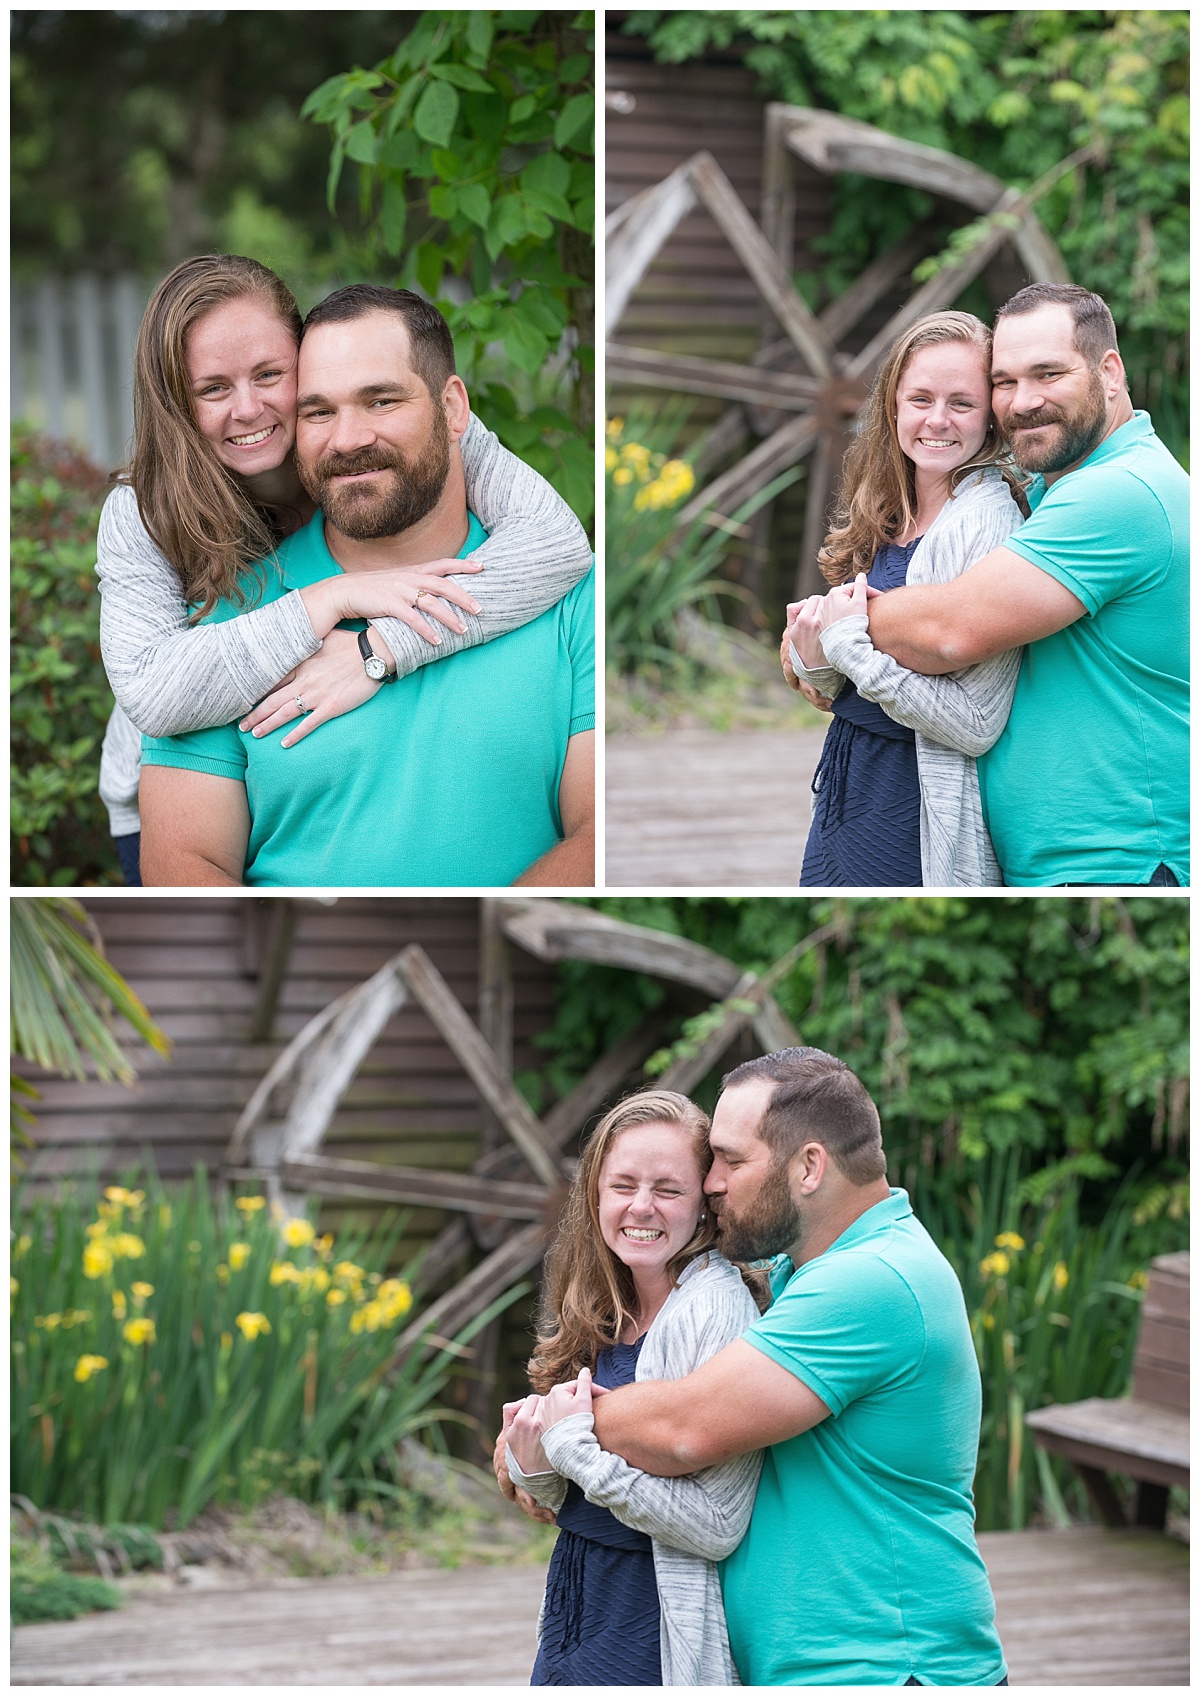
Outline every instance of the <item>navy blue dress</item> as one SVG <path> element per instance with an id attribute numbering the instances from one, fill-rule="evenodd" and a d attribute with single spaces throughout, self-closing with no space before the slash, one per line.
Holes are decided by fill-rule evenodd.
<path id="1" fill-rule="evenodd" d="M 922 880 L 920 853 L 920 798 L 914 731 L 893 721 L 878 704 L 864 700 L 849 679 L 833 702 L 833 718 L 813 781 L 813 812 L 800 880 L 800 887 L 882 886 L 921 886 Z M 867 577 L 868 585 L 883 590 L 904 585 L 910 559 L 921 537 L 906 545 L 888 543 L 879 549 Z"/>
<path id="2" fill-rule="evenodd" d="M 624 1526 L 607 1510 L 590 1503 L 573 1481 L 557 1517 L 559 1533 L 550 1561 L 539 1649 L 530 1685 L 662 1685 L 659 1602 L 650 1536 Z M 612 1389 L 632 1382 L 644 1337 L 631 1344 L 614 1344 L 600 1351 L 593 1374 L 596 1383 Z"/>

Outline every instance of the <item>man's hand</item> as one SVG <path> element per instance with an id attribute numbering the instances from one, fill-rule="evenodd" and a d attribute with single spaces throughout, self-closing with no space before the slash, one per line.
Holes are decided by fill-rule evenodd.
<path id="1" fill-rule="evenodd" d="M 569 738 L 559 790 L 559 811 L 565 838 L 544 854 L 516 879 L 516 886 L 557 886 L 592 887 L 595 882 L 595 731 L 584 731 Z"/>
<path id="2" fill-rule="evenodd" d="M 241 886 L 250 826 L 245 784 L 232 778 L 159 765 L 144 765 L 139 780 L 139 806 L 142 832 L 140 853 L 143 884 L 157 887 Z"/>

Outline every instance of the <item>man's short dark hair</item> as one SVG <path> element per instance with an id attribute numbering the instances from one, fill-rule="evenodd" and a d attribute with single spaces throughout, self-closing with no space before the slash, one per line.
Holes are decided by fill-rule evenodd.
<path id="1" fill-rule="evenodd" d="M 1075 347 L 1092 369 L 1097 368 L 1107 350 L 1119 350 L 1115 325 L 1110 309 L 1100 295 L 1073 284 L 1034 283 L 1022 289 L 997 311 L 996 322 L 1006 317 L 1022 315 L 1054 303 L 1067 306 L 1073 321 Z"/>
<path id="2" fill-rule="evenodd" d="M 853 1184 L 864 1187 L 887 1175 L 878 1110 L 861 1082 L 845 1063 L 822 1050 L 794 1046 L 739 1065 L 722 1079 L 722 1090 L 761 1079 L 776 1084 L 757 1132 L 771 1149 L 776 1165 L 789 1161 L 806 1141 L 817 1141 L 826 1148 L 837 1169 Z"/>
<path id="3" fill-rule="evenodd" d="M 302 334 L 324 324 L 352 321 L 374 311 L 394 312 L 404 319 L 409 335 L 412 368 L 421 378 L 432 396 L 440 396 L 449 377 L 455 374 L 454 347 L 448 324 L 441 313 L 414 291 L 361 283 L 347 286 L 332 293 L 310 311 L 305 321 Z"/>

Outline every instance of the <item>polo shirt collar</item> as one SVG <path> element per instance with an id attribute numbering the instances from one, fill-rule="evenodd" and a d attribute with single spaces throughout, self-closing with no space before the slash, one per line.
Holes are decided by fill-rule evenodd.
<path id="1" fill-rule="evenodd" d="M 860 1242 L 884 1227 L 912 1215 L 912 1208 L 905 1189 L 892 1187 L 888 1199 L 880 1202 L 868 1209 L 846 1229 L 822 1255 L 794 1269 L 790 1257 L 785 1254 L 774 1258 L 769 1264 L 769 1279 L 773 1297 L 777 1297 L 792 1277 L 831 1254 Z"/>

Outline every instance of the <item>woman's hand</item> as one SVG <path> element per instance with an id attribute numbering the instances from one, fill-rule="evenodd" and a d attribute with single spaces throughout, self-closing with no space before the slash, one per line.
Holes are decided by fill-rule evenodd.
<path id="1" fill-rule="evenodd" d="M 493 1456 L 493 1470 L 501 1493 L 509 1500 L 515 1503 L 530 1518 L 541 1523 L 556 1524 L 556 1515 L 551 1509 L 541 1506 L 530 1493 L 515 1485 L 509 1474 L 507 1466 L 507 1449 L 508 1437 L 514 1418 L 523 1405 L 521 1401 L 503 1404 L 503 1426 L 495 1441 Z"/>
<path id="2" fill-rule="evenodd" d="M 591 1371 L 582 1367 L 576 1381 L 555 1386 L 542 1398 L 538 1418 L 538 1427 L 540 1435 L 560 1421 L 577 1413 L 591 1413 L 593 1397 L 608 1393 L 605 1387 L 593 1383 Z"/>
<path id="3" fill-rule="evenodd" d="M 440 559 L 410 566 L 349 573 L 323 580 L 300 591 L 315 634 L 322 639 L 343 619 L 393 617 L 405 623 L 435 646 L 442 638 L 421 614 L 426 614 L 459 635 L 466 629 L 452 607 L 456 605 L 475 615 L 483 609 L 473 596 L 457 583 L 447 581 L 449 577 L 480 572 L 484 568 L 473 559 Z"/>
<path id="4" fill-rule="evenodd" d="M 837 621 L 857 614 L 868 615 L 868 601 L 883 592 L 867 584 L 866 573 L 857 573 L 852 582 L 839 585 L 818 600 L 817 614 L 818 628 L 823 631 Z"/>
<path id="5" fill-rule="evenodd" d="M 288 749 L 323 723 L 347 713 L 371 698 L 384 684 L 373 682 L 366 674 L 355 633 L 333 629 L 324 639 L 320 651 L 303 661 L 239 722 L 239 729 L 261 737 L 298 718 L 296 728 L 282 739 L 281 746 Z M 394 660 L 379 637 L 375 649 L 394 666 Z"/>
<path id="6" fill-rule="evenodd" d="M 507 1429 L 508 1447 L 522 1472 L 529 1475 L 553 1470 L 544 1452 L 541 1442 L 542 1427 L 540 1417 L 543 1398 L 531 1394 L 517 1408 Z"/>
<path id="7" fill-rule="evenodd" d="M 811 670 L 827 667 L 828 662 L 820 642 L 821 627 L 817 612 L 826 597 L 814 595 L 801 602 L 788 604 L 788 624 L 784 637 L 784 649 L 794 645 L 804 667 Z M 791 665 L 789 652 L 784 667 L 786 677 L 790 672 L 793 686 L 799 688 L 800 684 Z"/>

